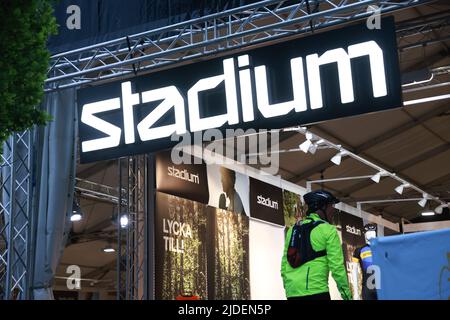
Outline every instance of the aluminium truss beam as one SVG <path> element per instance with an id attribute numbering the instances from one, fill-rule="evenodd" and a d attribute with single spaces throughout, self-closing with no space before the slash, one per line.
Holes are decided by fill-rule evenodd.
<path id="1" fill-rule="evenodd" d="M 434 0 L 401 0 L 393 2 L 376 0 L 300 0 L 294 5 L 291 1 L 266 0 L 243 6 L 168 26 L 62 53 L 52 56 L 45 87 L 46 92 L 67 88 L 109 79 L 133 75 L 137 71 L 142 72 L 220 52 L 278 39 L 284 36 L 304 33 L 368 17 L 374 13 L 367 9 L 371 5 L 378 5 L 380 13 L 386 13 L 405 8 L 431 2 Z"/>
<path id="2" fill-rule="evenodd" d="M 144 280 L 146 267 L 144 250 L 146 237 L 145 210 L 145 183 L 146 155 L 135 156 L 119 159 L 119 188 L 122 192 L 119 193 L 118 212 L 117 235 L 118 239 L 117 280 L 117 300 L 143 300 L 145 297 L 144 287 L 145 288 Z M 128 216 L 128 225 L 123 229 L 120 224 L 120 218 L 124 213 Z"/>
<path id="3" fill-rule="evenodd" d="M 32 238 L 33 234 L 32 229 L 33 224 L 32 217 L 32 180 L 31 176 L 32 162 L 32 131 L 27 131 L 18 133 L 13 133 L 4 145 L 3 153 L 0 157 L 0 299 L 30 299 L 30 286 L 32 270 Z"/>

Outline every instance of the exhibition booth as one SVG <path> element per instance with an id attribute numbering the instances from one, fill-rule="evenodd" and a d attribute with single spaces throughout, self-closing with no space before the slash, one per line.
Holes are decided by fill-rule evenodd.
<path id="1" fill-rule="evenodd" d="M 343 264 L 354 300 L 361 300 L 367 274 L 362 255 L 375 267 L 373 277 L 379 299 L 450 299 L 450 238 L 450 107 L 449 2 L 444 0 L 352 1 L 330 0 L 212 0 L 208 1 L 162 0 L 103 1 L 99 0 L 62 0 L 53 6 L 59 32 L 48 40 L 50 56 L 41 108 L 52 120 L 23 132 L 14 132 L 2 147 L 0 174 L 0 299 L 146 300 L 286 300 L 282 274 L 290 229 L 308 216 L 304 194 L 323 189 L 339 199 L 332 219 L 322 226 L 332 231 L 334 259 L 321 248 L 318 254 L 325 272 L 334 260 L 334 271 Z M 338 287 L 330 271 L 328 284 L 332 300 L 340 300 L 345 276 L 341 268 Z M 377 237 L 365 240 L 367 224 Z M 327 279 L 323 275 L 318 293 L 323 293 Z M 304 284 L 311 287 L 308 264 Z"/>
<path id="2" fill-rule="evenodd" d="M 362 176 L 378 183 L 381 177 L 387 176 L 415 191 L 422 192 L 420 188 L 309 131 L 307 125 L 342 118 L 403 107 L 402 92 L 393 19 L 382 19 L 382 28 L 368 31 L 364 23 L 303 38 L 286 41 L 149 74 L 79 89 L 77 94 L 80 154 L 80 163 L 85 164 L 98 161 L 116 161 L 120 158 L 145 155 L 145 174 L 140 186 L 145 190 L 143 212 L 146 235 L 139 261 L 145 265 L 144 285 L 149 299 L 272 299 L 281 300 L 286 298 L 280 272 L 287 228 L 307 214 L 302 196 L 315 187 L 309 180 L 306 188 L 282 178 L 276 171 L 264 170 L 245 162 L 253 149 L 250 141 L 243 151 L 247 158 L 235 158 L 216 151 L 231 137 L 223 135 L 233 129 L 231 140 L 267 133 L 273 137 L 280 131 L 292 131 L 306 138 L 297 151 L 314 154 L 317 149 L 327 149 L 337 153 L 331 161 L 338 164 L 344 156 L 350 156 L 377 171 L 374 175 Z M 378 225 L 378 241 L 402 232 L 400 224 L 365 211 L 359 206 L 351 206 L 344 201 L 336 205 L 335 225 L 341 238 L 346 268 L 354 298 L 360 297 L 362 277 L 352 260 L 355 250 L 365 244 L 363 226 L 370 222 Z M 332 299 L 341 299 L 331 275 L 329 282 Z M 120 195 L 117 201 L 121 210 L 123 200 Z M 266 155 L 277 151 L 265 149 Z M 258 130 L 253 133 L 244 130 Z"/>
<path id="3" fill-rule="evenodd" d="M 197 148 L 193 153 L 205 158 L 198 164 L 174 164 L 171 160 L 171 154 L 180 152 L 171 150 L 156 154 L 156 195 L 154 255 L 155 263 L 155 299 L 174 299 L 185 294 L 191 294 L 201 299 L 286 299 L 280 272 L 286 231 L 296 221 L 305 217 L 306 208 L 302 196 L 308 191 L 301 187 L 243 164 L 227 161 L 225 157 L 220 159 Z M 353 272 L 352 257 L 355 249 L 364 244 L 363 225 L 368 222 L 377 223 L 380 237 L 385 232 L 391 234 L 399 233 L 399 225 L 344 204 L 338 204 L 335 223 L 342 240 L 347 270 L 350 280 Z M 341 299 L 334 280 L 330 276 L 330 287 L 332 299 Z"/>
<path id="4" fill-rule="evenodd" d="M 302 198 L 306 192 L 304 188 L 231 159 L 212 153 L 207 155 L 229 130 L 234 129 L 233 137 L 246 136 L 244 130 L 278 129 L 400 107 L 402 103 L 393 19 L 383 19 L 383 28 L 368 32 L 364 23 L 304 38 L 284 42 L 157 73 L 80 89 L 77 94 L 79 119 L 80 161 L 84 163 L 152 152 L 150 171 L 145 182 L 147 191 L 147 219 L 151 222 L 146 250 L 151 258 L 147 268 L 150 291 L 156 299 L 174 299 L 189 293 L 201 299 L 285 299 L 280 273 L 286 229 L 307 213 Z M 381 236 L 386 228 L 399 233 L 399 225 L 342 203 L 335 223 L 341 235 L 349 277 L 353 273 L 351 261 L 354 250 L 364 243 L 363 226 L 367 221 L 378 223 Z M 175 163 L 180 151 L 192 149 L 195 144 L 196 160 L 185 158 Z M 203 142 L 210 142 L 209 148 L 202 148 Z M 194 144 L 200 132 L 201 143 Z M 175 147 L 165 152 L 157 151 L 168 147 Z M 306 134 L 311 146 L 314 139 Z M 340 295 L 333 289 L 333 299 Z"/>

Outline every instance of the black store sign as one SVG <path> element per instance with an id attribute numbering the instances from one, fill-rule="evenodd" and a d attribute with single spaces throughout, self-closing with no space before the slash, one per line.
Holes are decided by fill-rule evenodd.
<path id="1" fill-rule="evenodd" d="M 206 164 L 204 163 L 194 164 L 174 164 L 171 159 L 171 151 L 165 151 L 157 154 L 155 158 L 156 164 L 156 187 L 158 191 L 184 198 L 190 199 L 198 202 L 207 204 L 209 199 L 209 195 L 207 177 Z"/>
<path id="2" fill-rule="evenodd" d="M 272 185 L 263 182 L 256 179 L 250 178 L 250 213 L 251 217 L 266 221 L 280 225 L 284 225 L 283 198 L 282 189 Z"/>
<path id="3" fill-rule="evenodd" d="M 395 108 L 402 106 L 401 87 L 394 23 L 392 17 L 381 20 L 381 29 L 370 30 L 363 24 L 348 27 L 210 60 L 94 87 L 85 88 L 78 90 L 79 131 L 81 146 L 81 159 L 83 163 L 164 149 L 175 145 L 178 141 L 171 139 L 172 134 L 190 134 L 213 128 L 272 129 L 312 123 L 343 117 Z"/>
<path id="4" fill-rule="evenodd" d="M 342 231 L 342 239 L 344 243 L 350 244 L 356 247 L 362 246 L 365 242 L 363 220 L 360 218 L 341 211 L 340 216 Z"/>

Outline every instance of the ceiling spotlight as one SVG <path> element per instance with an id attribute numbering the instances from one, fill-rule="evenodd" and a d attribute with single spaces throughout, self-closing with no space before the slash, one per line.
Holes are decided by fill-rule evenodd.
<path id="1" fill-rule="evenodd" d="M 421 207 L 425 207 L 425 206 L 427 202 L 428 201 L 427 196 L 428 195 L 424 194 L 423 197 L 418 203 Z"/>
<path id="2" fill-rule="evenodd" d="M 377 173 L 371 177 L 371 180 L 375 182 L 375 183 L 379 183 L 381 178 L 381 177 L 389 175 L 388 174 L 388 173 L 384 171 L 381 171 Z"/>
<path id="3" fill-rule="evenodd" d="M 307 133 L 306 131 L 305 136 L 307 140 L 312 140 L 313 138 L 313 137 L 312 133 L 308 132 Z"/>
<path id="4" fill-rule="evenodd" d="M 340 165 L 342 159 L 342 156 L 346 155 L 345 154 L 345 152 L 342 151 L 338 152 L 335 156 L 334 155 L 331 159 L 332 162 L 337 165 Z"/>
<path id="5" fill-rule="evenodd" d="M 371 177 L 371 181 L 372 180 L 377 183 L 379 183 L 381 176 L 381 175 L 382 174 L 379 173 L 375 174 L 375 175 Z"/>
<path id="6" fill-rule="evenodd" d="M 316 154 L 315 153 L 317 150 L 318 146 L 314 143 L 313 142 L 309 148 L 309 152 L 312 154 Z"/>
<path id="7" fill-rule="evenodd" d="M 129 223 L 129 219 L 127 214 L 123 214 L 120 218 L 120 224 L 121 228 L 125 228 L 127 227 Z"/>
<path id="8" fill-rule="evenodd" d="M 377 173 L 371 177 L 371 180 L 375 182 L 375 183 L 379 183 L 381 178 L 382 174 L 383 173 L 379 172 Z"/>
<path id="9" fill-rule="evenodd" d="M 402 184 L 395 188 L 395 191 L 400 194 L 402 194 L 404 189 L 405 188 L 409 187 L 409 184 L 405 183 L 406 184 Z"/>
<path id="10" fill-rule="evenodd" d="M 76 201 L 75 199 L 73 202 L 73 204 L 72 213 L 70 217 L 70 221 L 75 222 L 82 220 L 83 216 L 82 212 L 80 207 Z"/>
<path id="11" fill-rule="evenodd" d="M 307 153 L 309 149 L 312 144 L 311 140 L 308 139 L 302 143 L 299 147 L 304 153 Z"/>
<path id="12" fill-rule="evenodd" d="M 319 140 L 315 143 L 318 145 L 324 144 L 325 141 L 322 139 Z"/>
<path id="13" fill-rule="evenodd" d="M 446 203 L 448 204 L 442 204 L 436 207 L 434 211 L 438 214 L 442 214 L 444 207 L 449 207 L 450 205 L 450 203 Z"/>
<path id="14" fill-rule="evenodd" d="M 432 216 L 436 214 L 433 212 L 434 211 L 429 210 L 425 211 L 420 214 L 423 216 Z"/>
<path id="15" fill-rule="evenodd" d="M 72 214 L 70 218 L 70 221 L 75 222 L 83 220 L 81 219 L 83 218 L 81 213 L 76 212 Z"/>
<path id="16" fill-rule="evenodd" d="M 115 252 L 115 249 L 112 247 L 113 246 L 109 244 L 101 250 L 106 253 L 111 253 Z"/>

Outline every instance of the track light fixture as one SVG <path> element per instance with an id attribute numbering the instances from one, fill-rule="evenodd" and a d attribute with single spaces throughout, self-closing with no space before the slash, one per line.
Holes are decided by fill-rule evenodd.
<path id="1" fill-rule="evenodd" d="M 381 171 L 377 173 L 371 177 L 371 180 L 375 182 L 375 183 L 379 183 L 382 176 L 385 176 L 386 174 L 387 173 Z"/>
<path id="2" fill-rule="evenodd" d="M 299 148 L 305 153 L 307 153 L 312 144 L 311 140 L 308 139 L 303 142 L 303 143 L 299 145 Z"/>
<path id="3" fill-rule="evenodd" d="M 421 207 L 425 208 L 429 200 L 435 201 L 442 204 L 434 209 L 436 213 L 442 212 L 444 207 L 450 207 L 431 194 L 427 194 L 426 191 L 407 181 L 397 176 L 395 172 L 391 172 L 355 153 L 345 149 L 340 145 L 325 139 L 315 133 L 309 132 L 307 127 L 304 126 L 298 127 L 284 129 L 284 131 L 295 131 L 305 135 L 305 141 L 299 145 L 299 149 L 305 153 L 315 154 L 316 151 L 320 149 L 334 149 L 339 151 L 335 155 L 331 157 L 330 161 L 337 165 L 341 164 L 343 156 L 348 156 L 355 160 L 376 170 L 376 173 L 371 176 L 364 176 L 364 178 L 369 178 L 376 183 L 381 182 L 381 177 L 385 177 L 387 176 L 397 181 L 400 184 L 394 189 L 396 193 L 403 194 L 405 188 L 409 188 L 423 194 L 425 197 L 414 199 Z M 450 95 L 435 96 L 426 101 L 433 101 L 441 99 L 448 99 Z M 405 102 L 404 105 L 426 102 L 425 99 L 419 99 L 414 101 Z"/>
<path id="4" fill-rule="evenodd" d="M 395 191 L 400 194 L 402 194 L 404 190 L 404 188 L 406 188 L 410 186 L 408 183 L 403 183 L 405 184 L 402 184 L 395 188 Z"/>
<path id="5" fill-rule="evenodd" d="M 312 143 L 308 150 L 311 154 L 315 154 L 315 153 L 317 150 L 318 146 L 314 143 Z"/>
<path id="6" fill-rule="evenodd" d="M 331 162 L 332 162 L 337 165 L 340 165 L 342 158 L 342 157 L 346 155 L 346 152 L 344 151 L 339 151 L 336 155 L 331 158 Z"/>
<path id="7" fill-rule="evenodd" d="M 444 208 L 446 207 L 450 207 L 450 203 L 446 203 L 448 204 L 442 204 L 436 207 L 434 211 L 438 214 L 442 214 Z"/>
<path id="8" fill-rule="evenodd" d="M 381 174 L 379 171 L 378 173 L 372 176 L 371 179 L 373 181 L 377 183 L 379 183 L 379 182 L 381 178 Z"/>
<path id="9" fill-rule="evenodd" d="M 300 150 L 301 150 L 305 153 L 311 152 L 309 153 L 314 154 L 317 150 L 318 146 L 319 145 L 311 141 L 315 138 L 314 137 L 313 134 L 307 131 L 305 133 L 306 140 L 303 143 L 299 145 Z"/>
<path id="10" fill-rule="evenodd" d="M 426 204 L 428 200 L 428 195 L 424 193 L 423 196 L 423 197 L 418 203 L 421 207 L 425 207 Z"/>

